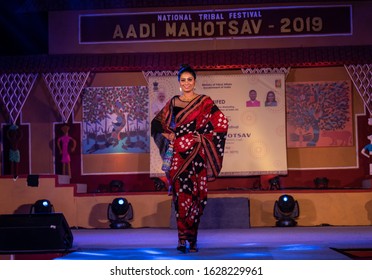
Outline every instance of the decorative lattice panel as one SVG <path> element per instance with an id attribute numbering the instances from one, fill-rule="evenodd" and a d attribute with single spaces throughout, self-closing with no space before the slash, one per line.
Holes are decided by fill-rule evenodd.
<path id="1" fill-rule="evenodd" d="M 12 73 L 8 74 L 0 74 L 0 95 L 9 116 L 11 123 L 15 123 L 19 116 L 27 98 L 37 78 L 38 74 Z"/>
<path id="2" fill-rule="evenodd" d="M 286 68 L 282 67 L 284 68 L 253 68 L 241 69 L 242 73 L 247 74 L 285 74 L 285 77 L 286 79 L 290 71 L 290 68 Z"/>
<path id="3" fill-rule="evenodd" d="M 144 78 L 145 78 L 147 83 L 149 83 L 148 78 L 151 77 L 171 76 L 177 76 L 178 72 L 179 71 L 143 71 Z"/>
<path id="4" fill-rule="evenodd" d="M 370 114 L 371 116 L 372 114 L 372 71 L 371 73 L 372 68 L 372 64 L 365 64 L 361 65 L 360 64 L 356 65 L 345 65 L 345 67 L 348 73 L 360 95 L 363 100 L 364 103 Z"/>
<path id="5" fill-rule="evenodd" d="M 71 73 L 47 73 L 43 74 L 43 78 L 47 86 L 62 117 L 64 122 L 67 122 L 72 112 L 74 107 L 90 73 L 88 72 L 75 72 Z"/>

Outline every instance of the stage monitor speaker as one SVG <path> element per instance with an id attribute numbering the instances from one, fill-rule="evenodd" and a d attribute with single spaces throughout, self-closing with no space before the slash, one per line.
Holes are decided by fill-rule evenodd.
<path id="1" fill-rule="evenodd" d="M 73 242 L 73 235 L 63 214 L 61 213 L 49 213 L 47 214 L 10 214 L 0 215 L 0 251 L 11 252 L 23 252 L 36 251 L 61 251 L 71 249 Z"/>
<path id="2" fill-rule="evenodd" d="M 27 177 L 27 185 L 31 187 L 38 187 L 39 185 L 39 175 L 31 174 L 30 173 Z"/>

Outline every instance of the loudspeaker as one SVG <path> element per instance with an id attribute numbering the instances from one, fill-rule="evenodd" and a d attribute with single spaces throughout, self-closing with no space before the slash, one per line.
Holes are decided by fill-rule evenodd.
<path id="1" fill-rule="evenodd" d="M 31 187 L 38 187 L 39 183 L 39 175 L 29 174 L 27 177 L 27 185 Z"/>
<path id="2" fill-rule="evenodd" d="M 43 251 L 59 251 L 71 249 L 73 242 L 73 235 L 63 214 L 61 213 L 49 213 L 47 214 L 12 214 L 0 215 L 0 251 L 12 252 Z"/>

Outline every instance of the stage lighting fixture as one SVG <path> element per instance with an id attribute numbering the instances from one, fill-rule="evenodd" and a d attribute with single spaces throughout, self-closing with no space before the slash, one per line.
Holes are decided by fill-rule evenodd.
<path id="1" fill-rule="evenodd" d="M 275 176 L 277 177 L 272 178 L 269 180 L 270 190 L 280 189 L 281 188 L 280 184 L 280 180 L 279 176 Z"/>
<path id="2" fill-rule="evenodd" d="M 278 200 L 276 202 L 275 200 L 274 211 L 274 216 L 276 219 L 276 226 L 279 227 L 290 227 L 298 225 L 296 224 L 298 223 L 294 220 L 299 216 L 299 206 L 297 201 L 290 195 L 285 194 L 285 195 L 280 196 Z"/>
<path id="3" fill-rule="evenodd" d="M 166 185 L 164 181 L 157 177 L 153 178 L 155 190 L 158 191 L 163 191 L 161 190 L 166 189 Z"/>
<path id="4" fill-rule="evenodd" d="M 107 215 L 110 222 L 110 228 L 117 229 L 121 229 L 130 228 L 131 226 L 130 222 L 128 221 L 133 219 L 133 209 L 131 204 L 126 199 L 122 197 L 118 197 L 113 200 L 112 203 L 109 204 L 108 209 Z"/>
<path id="5" fill-rule="evenodd" d="M 109 185 L 110 191 L 111 192 L 123 192 L 124 190 L 124 185 L 123 181 L 119 180 L 112 180 Z"/>
<path id="6" fill-rule="evenodd" d="M 320 189 L 328 188 L 328 185 L 329 179 L 325 177 L 318 177 L 314 179 L 314 183 L 316 188 L 322 188 Z"/>
<path id="7" fill-rule="evenodd" d="M 31 206 L 30 213 L 33 214 L 38 214 L 45 213 L 49 214 L 50 213 L 54 213 L 54 208 L 50 201 L 46 199 L 40 199 L 42 200 L 38 200 Z"/>

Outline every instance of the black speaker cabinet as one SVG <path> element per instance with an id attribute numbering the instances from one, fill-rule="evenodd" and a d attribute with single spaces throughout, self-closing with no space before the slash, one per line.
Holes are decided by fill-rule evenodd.
<path id="1" fill-rule="evenodd" d="M 46 251 L 59 251 L 71 249 L 73 242 L 73 236 L 66 220 L 62 213 L 49 213 L 47 214 L 12 214 L 0 215 L 0 251 L 13 252 Z"/>
<path id="2" fill-rule="evenodd" d="M 35 175 L 31 174 L 27 176 L 27 185 L 31 187 L 38 187 L 39 185 L 39 175 Z"/>

